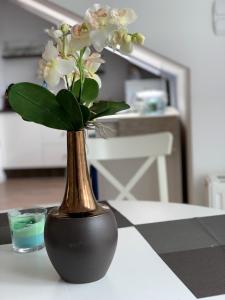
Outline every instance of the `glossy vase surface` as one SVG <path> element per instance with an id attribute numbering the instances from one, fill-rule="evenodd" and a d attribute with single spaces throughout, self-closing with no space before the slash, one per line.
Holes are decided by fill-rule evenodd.
<path id="1" fill-rule="evenodd" d="M 86 283 L 95 281 L 101 279 L 106 273 L 112 261 L 115 251 L 117 243 L 117 226 L 115 218 L 110 208 L 107 206 L 96 202 L 90 182 L 89 172 L 87 167 L 84 131 L 71 132 L 67 132 L 67 179 L 64 197 L 61 207 L 52 209 L 48 214 L 45 226 L 45 243 L 48 255 L 54 267 L 62 279 L 68 282 L 75 283 Z"/>

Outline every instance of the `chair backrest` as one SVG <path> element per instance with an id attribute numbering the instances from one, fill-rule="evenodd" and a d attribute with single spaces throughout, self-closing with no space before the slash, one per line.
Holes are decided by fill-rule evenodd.
<path id="1" fill-rule="evenodd" d="M 116 200 L 121 200 L 125 198 L 137 200 L 131 192 L 131 190 L 156 159 L 157 163 L 158 179 L 159 183 L 160 201 L 169 202 L 168 191 L 166 164 L 165 156 L 171 154 L 172 150 L 173 137 L 171 133 L 167 132 L 162 133 L 139 135 L 138 136 L 120 137 L 115 137 L 106 139 L 98 138 L 87 138 L 87 157 L 89 162 L 120 192 Z M 146 158 L 145 162 L 141 166 L 126 185 L 124 186 L 111 174 L 109 170 L 104 167 L 101 161 L 109 160 L 132 159 L 136 158 Z"/>

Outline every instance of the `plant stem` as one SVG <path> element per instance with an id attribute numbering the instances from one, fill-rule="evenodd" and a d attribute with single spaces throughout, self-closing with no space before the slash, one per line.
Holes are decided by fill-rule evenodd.
<path id="1" fill-rule="evenodd" d="M 62 43 L 63 43 L 63 47 L 62 51 L 63 53 L 62 52 L 62 57 L 65 58 L 65 46 L 66 36 L 67 35 L 63 34 Z"/>
<path id="2" fill-rule="evenodd" d="M 62 58 L 66 59 L 65 58 L 66 56 L 65 50 L 66 38 L 66 34 L 63 34 L 62 43 Z M 67 75 L 65 75 L 65 78 L 67 89 L 70 90 L 70 88 Z"/>
<path id="3" fill-rule="evenodd" d="M 70 91 L 69 82 L 68 84 L 68 79 L 67 75 L 65 75 L 65 79 L 68 91 L 69 89 Z"/>
<path id="4" fill-rule="evenodd" d="M 72 90 L 74 85 L 75 79 L 75 75 L 76 77 L 75 73 L 74 73 L 71 86 L 71 92 Z"/>
<path id="5" fill-rule="evenodd" d="M 80 84 L 81 82 L 80 87 L 79 100 L 81 103 L 81 97 L 83 88 L 84 80 L 83 64 L 83 62 L 82 58 L 84 53 L 86 49 L 86 47 L 84 47 L 84 48 L 80 50 L 80 54 L 78 64 L 78 66 L 80 74 Z"/>

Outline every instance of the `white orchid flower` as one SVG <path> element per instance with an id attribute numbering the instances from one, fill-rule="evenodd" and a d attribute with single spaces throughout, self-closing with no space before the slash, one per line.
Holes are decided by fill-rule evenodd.
<path id="1" fill-rule="evenodd" d="M 51 29 L 45 29 L 45 31 L 49 36 L 49 37 L 53 38 L 57 43 L 57 40 L 63 36 L 63 34 L 62 30 L 58 29 L 56 29 L 53 27 L 49 28 Z"/>
<path id="2" fill-rule="evenodd" d="M 98 82 L 99 88 L 101 88 L 101 80 L 99 76 L 96 73 L 103 62 L 104 63 L 106 62 L 102 59 L 100 54 L 98 53 L 93 53 L 87 57 L 84 64 L 84 73 L 87 78 L 91 78 Z"/>
<path id="3" fill-rule="evenodd" d="M 56 47 L 52 42 L 48 42 L 42 57 L 43 58 L 40 64 L 40 72 L 44 80 L 51 86 L 57 85 L 62 77 L 67 75 L 67 85 L 71 86 L 72 83 L 80 78 L 80 72 L 85 77 L 92 78 L 96 80 L 101 87 L 101 81 L 99 77 L 96 73 L 103 61 L 99 53 L 92 53 L 88 47 L 92 45 L 97 52 L 101 52 L 107 45 L 120 51 L 125 54 L 131 53 L 134 44 L 144 44 L 144 36 L 138 33 L 128 33 L 127 26 L 137 18 L 135 11 L 129 8 L 119 9 L 112 9 L 106 5 L 95 4 L 86 11 L 83 23 L 72 27 L 66 23 L 62 24 L 56 29 L 53 27 L 46 32 L 53 38 Z M 84 49 L 86 49 L 84 54 Z"/>
<path id="4" fill-rule="evenodd" d="M 101 64 L 106 62 L 100 57 L 102 56 L 98 53 L 91 53 L 91 52 L 90 48 L 87 47 L 82 57 L 84 68 L 84 74 L 86 78 L 91 78 L 95 80 L 98 84 L 100 89 L 101 87 L 101 80 L 99 76 L 96 73 L 98 70 Z"/>
<path id="5" fill-rule="evenodd" d="M 90 34 L 89 29 L 86 23 L 84 23 L 80 25 L 78 24 L 72 27 L 71 32 L 72 33 L 70 45 L 71 50 L 74 51 L 79 50 L 85 47 L 90 46 L 91 42 L 90 38 Z"/>
<path id="6" fill-rule="evenodd" d="M 115 24 L 120 27 L 124 27 L 134 22 L 137 18 L 137 16 L 134 10 L 129 8 L 126 8 L 122 9 L 112 9 L 110 13 L 111 15 L 111 21 L 114 25 Z"/>
<path id="7" fill-rule="evenodd" d="M 85 77 L 94 79 L 98 84 L 100 89 L 101 87 L 101 80 L 100 78 L 96 73 L 99 68 L 101 64 L 105 62 L 101 57 L 102 56 L 98 53 L 92 53 L 91 55 L 91 51 L 90 48 L 87 47 L 82 57 L 83 65 L 83 72 Z M 68 79 L 70 86 L 72 83 L 72 81 L 76 81 L 80 79 L 80 75 L 79 70 L 80 69 L 76 68 L 73 73 L 72 73 L 68 75 Z"/>
<path id="8" fill-rule="evenodd" d="M 74 61 L 72 60 L 62 59 L 59 55 L 59 53 L 56 47 L 54 46 L 52 41 L 49 41 L 46 46 L 44 51 L 42 55 L 42 59 L 40 63 L 40 73 L 42 77 L 50 87 L 54 87 L 57 86 L 61 78 L 66 75 L 70 73 L 74 70 Z"/>
<path id="9" fill-rule="evenodd" d="M 90 36 L 91 42 L 95 50 L 99 52 L 103 52 L 101 51 L 107 46 L 108 42 L 108 31 L 104 29 L 99 29 L 101 30 L 95 30 L 90 32 Z"/>
<path id="10" fill-rule="evenodd" d="M 58 51 L 64 56 L 68 56 L 66 55 L 70 54 L 70 42 L 71 40 L 70 27 L 68 24 L 64 23 L 57 28 L 59 29 L 55 29 L 55 27 L 51 27 L 50 29 L 45 29 L 45 32 L 47 32 L 49 36 L 53 39 L 57 46 Z"/>
<path id="11" fill-rule="evenodd" d="M 101 52 L 108 44 L 108 40 L 111 35 L 112 31 L 116 29 L 114 24 L 110 21 L 111 16 L 110 13 L 110 7 L 105 5 L 106 6 L 102 6 L 99 4 L 95 4 L 93 7 L 88 9 L 85 14 L 85 21 L 89 24 L 90 28 L 90 34 L 91 44 L 92 44 L 96 51 Z"/>
<path id="12" fill-rule="evenodd" d="M 85 19 L 85 21 L 91 25 L 92 29 L 99 29 L 103 27 L 106 27 L 110 22 L 110 7 L 106 5 L 101 6 L 100 4 L 94 4 L 92 8 L 90 8 L 86 11 L 84 19 Z"/>

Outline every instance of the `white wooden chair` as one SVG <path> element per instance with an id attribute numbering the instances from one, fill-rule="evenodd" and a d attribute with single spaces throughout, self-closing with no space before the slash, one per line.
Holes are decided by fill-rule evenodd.
<path id="1" fill-rule="evenodd" d="M 129 199 L 136 200 L 135 196 L 131 192 L 132 189 L 156 159 L 157 165 L 159 188 L 160 201 L 165 202 L 169 202 L 168 189 L 167 176 L 166 161 L 165 156 L 171 154 L 172 150 L 173 137 L 171 133 L 165 132 L 163 133 L 151 134 L 127 137 L 115 137 L 106 139 L 98 138 L 87 138 L 87 156 L 89 163 L 95 167 L 119 192 L 116 200 L 121 200 L 125 198 Z M 124 186 L 111 174 L 109 170 L 104 167 L 101 161 L 111 160 L 132 159 L 136 158 L 146 158 L 145 162 L 141 166 L 125 186 Z"/>

